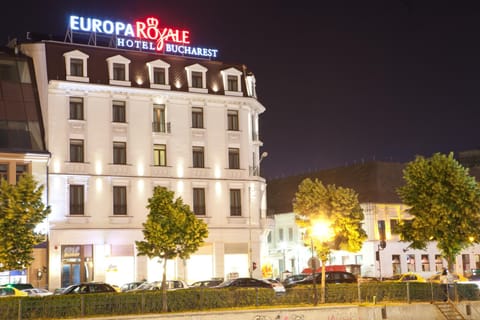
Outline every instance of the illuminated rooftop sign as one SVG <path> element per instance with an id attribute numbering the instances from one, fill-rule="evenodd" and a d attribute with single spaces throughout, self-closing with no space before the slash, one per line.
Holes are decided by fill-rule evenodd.
<path id="1" fill-rule="evenodd" d="M 80 32 L 102 34 L 115 36 L 116 46 L 120 48 L 135 49 L 145 51 L 153 51 L 171 54 L 175 54 L 208 58 L 216 58 L 218 53 L 217 49 L 190 46 L 190 31 L 167 27 L 160 26 L 158 18 L 149 17 L 144 21 L 138 20 L 131 24 L 118 21 L 104 20 L 87 17 L 83 17 L 72 15 L 69 19 L 69 29 L 73 31 Z"/>

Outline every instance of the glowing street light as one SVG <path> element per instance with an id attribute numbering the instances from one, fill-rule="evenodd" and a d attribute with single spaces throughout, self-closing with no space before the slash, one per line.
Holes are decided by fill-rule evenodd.
<path id="1" fill-rule="evenodd" d="M 315 220 L 312 220 L 311 231 L 311 237 L 312 253 L 313 251 L 313 239 L 317 240 L 320 244 L 320 256 L 322 263 L 321 289 L 321 304 L 325 303 L 326 288 L 325 284 L 326 280 L 325 269 L 325 265 L 330 249 L 328 242 L 334 238 L 335 234 L 331 226 L 331 222 L 325 219 L 319 219 Z M 315 304 L 317 304 L 318 297 L 316 294 L 315 273 L 313 273 L 313 281 L 315 293 Z"/>

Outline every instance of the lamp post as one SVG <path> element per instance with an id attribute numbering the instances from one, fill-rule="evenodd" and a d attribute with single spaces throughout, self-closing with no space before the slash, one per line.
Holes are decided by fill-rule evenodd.
<path id="1" fill-rule="evenodd" d="M 317 269 L 316 261 L 314 255 L 314 250 L 313 237 L 310 237 L 311 249 L 311 264 L 313 281 L 314 299 L 314 306 L 317 306 L 318 304 L 318 293 L 316 285 L 316 267 Z"/>
<path id="2" fill-rule="evenodd" d="M 321 304 L 325 303 L 326 290 L 325 281 L 326 283 L 325 267 L 328 256 L 330 252 L 330 247 L 328 242 L 334 238 L 334 233 L 331 227 L 331 222 L 325 219 L 319 219 L 312 222 L 312 236 L 319 240 L 320 244 L 319 252 L 322 263 L 321 298 Z"/>

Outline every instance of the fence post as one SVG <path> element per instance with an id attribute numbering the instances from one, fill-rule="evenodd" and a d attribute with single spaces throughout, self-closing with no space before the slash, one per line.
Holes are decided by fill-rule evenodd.
<path id="1" fill-rule="evenodd" d="M 361 290 L 360 283 L 361 282 L 357 281 L 358 287 L 358 302 L 361 303 Z"/>
<path id="2" fill-rule="evenodd" d="M 407 303 L 411 303 L 410 298 L 409 282 L 406 282 L 407 292 Z"/>
<path id="3" fill-rule="evenodd" d="M 22 299 L 18 299 L 18 320 L 21 320 L 22 316 L 22 309 L 21 311 L 22 307 Z"/>

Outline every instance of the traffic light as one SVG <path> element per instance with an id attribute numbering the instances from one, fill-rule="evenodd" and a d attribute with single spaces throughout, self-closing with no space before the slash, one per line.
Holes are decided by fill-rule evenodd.
<path id="1" fill-rule="evenodd" d="M 254 270 L 258 267 L 257 266 L 256 262 L 252 262 L 252 270 Z"/>

